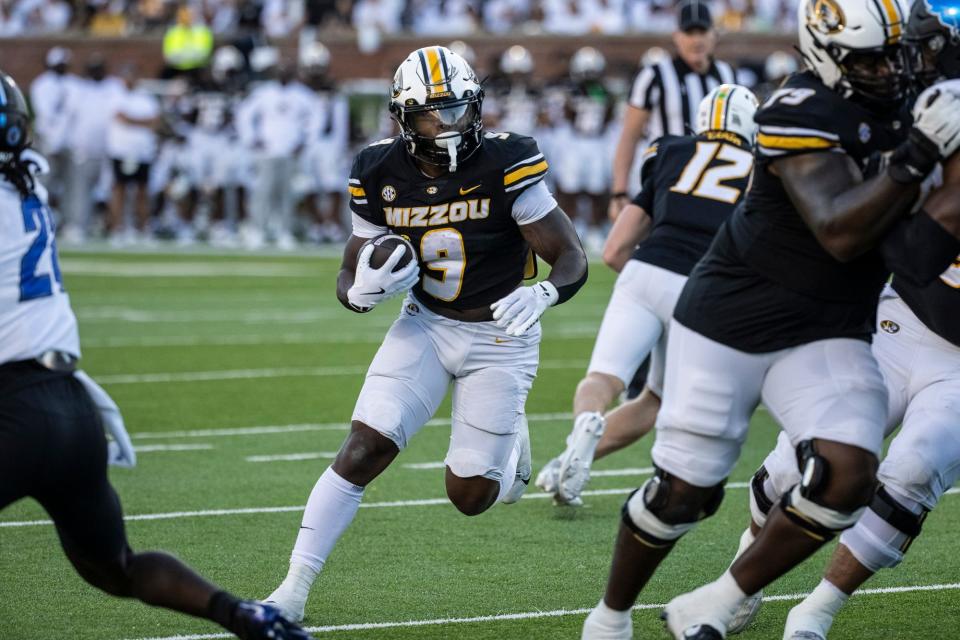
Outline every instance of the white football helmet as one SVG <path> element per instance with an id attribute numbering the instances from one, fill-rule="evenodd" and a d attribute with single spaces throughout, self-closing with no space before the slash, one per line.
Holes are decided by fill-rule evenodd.
<path id="1" fill-rule="evenodd" d="M 302 68 L 319 70 L 320 69 L 325 70 L 329 67 L 331 56 L 328 48 L 320 42 L 311 42 L 300 49 L 298 62 Z"/>
<path id="2" fill-rule="evenodd" d="M 799 67 L 796 57 L 792 54 L 785 51 L 774 51 L 765 59 L 764 66 L 764 79 L 769 82 L 778 81 L 796 72 Z"/>
<path id="3" fill-rule="evenodd" d="M 900 0 L 801 0 L 798 6 L 799 48 L 807 64 L 826 86 L 837 90 L 845 97 L 859 96 L 872 103 L 887 104 L 902 99 L 907 85 L 905 76 L 901 43 L 906 24 L 906 13 Z"/>
<path id="4" fill-rule="evenodd" d="M 590 46 L 585 46 L 577 50 L 571 58 L 570 63 L 570 73 L 573 78 L 595 78 L 600 76 L 604 71 L 606 64 L 605 58 L 601 52 L 595 48 Z"/>
<path id="5" fill-rule="evenodd" d="M 484 92 L 472 68 L 461 56 L 443 46 L 430 46 L 413 51 L 399 67 L 394 77 L 390 105 L 390 112 L 401 128 L 401 135 L 410 154 L 423 162 L 446 167 L 452 172 L 478 149 L 482 140 L 481 108 Z"/>
<path id="6" fill-rule="evenodd" d="M 231 45 L 217 47 L 213 55 L 211 63 L 211 74 L 215 81 L 222 84 L 233 74 L 238 73 L 243 70 L 244 64 L 244 59 L 242 53 L 235 47 Z"/>
<path id="7" fill-rule="evenodd" d="M 748 88 L 735 84 L 721 84 L 708 93 L 699 104 L 695 121 L 695 132 L 698 134 L 713 130 L 727 131 L 738 135 L 752 144 L 757 130 L 754 115 L 758 107 L 758 102 L 754 94 Z"/>

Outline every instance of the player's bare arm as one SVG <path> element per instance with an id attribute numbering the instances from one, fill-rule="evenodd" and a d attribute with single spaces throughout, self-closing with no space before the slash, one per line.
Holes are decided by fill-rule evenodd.
<path id="1" fill-rule="evenodd" d="M 358 255 L 366 239 L 355 235 L 351 235 L 345 244 L 340 270 L 337 279 L 337 299 L 347 308 L 353 310 L 349 303 L 347 296 L 348 290 L 353 286 L 355 275 Z"/>
<path id="2" fill-rule="evenodd" d="M 793 203 L 822 246 L 836 259 L 842 262 L 851 261 L 874 246 L 897 219 L 908 212 L 920 191 L 917 185 L 905 186 L 896 182 L 888 175 L 882 174 L 865 181 L 852 159 L 845 154 L 827 153 L 816 153 L 785 158 L 771 164 L 771 170 L 779 176 Z"/>
<path id="3" fill-rule="evenodd" d="M 649 110 L 628 106 L 625 112 L 623 126 L 616 148 L 613 165 L 613 172 L 612 195 L 608 215 L 614 221 L 629 202 L 627 191 L 630 170 L 634 160 L 637 146 L 645 135 L 650 116 Z"/>
<path id="4" fill-rule="evenodd" d="M 616 272 L 619 273 L 630 258 L 637 244 L 647 237 L 652 227 L 652 220 L 649 214 L 640 206 L 633 204 L 628 204 L 621 212 L 613 226 L 604 245 L 603 256 L 604 263 Z"/>
<path id="5" fill-rule="evenodd" d="M 558 303 L 562 303 L 574 295 L 586 281 L 588 268 L 586 256 L 572 223 L 567 215 L 558 206 L 540 220 L 520 227 L 521 233 L 534 252 L 553 267 L 547 280 L 553 284 L 559 293 Z"/>

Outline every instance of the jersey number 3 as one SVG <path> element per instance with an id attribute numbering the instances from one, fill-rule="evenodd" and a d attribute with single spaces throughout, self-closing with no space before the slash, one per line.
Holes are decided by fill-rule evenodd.
<path id="1" fill-rule="evenodd" d="M 53 231 L 53 226 L 47 209 L 35 195 L 31 195 L 21 204 L 25 233 L 38 233 L 21 261 L 20 278 L 20 301 L 22 302 L 53 295 L 53 279 L 63 292 L 62 280 Z M 44 252 L 49 249 L 52 274 L 37 273 L 38 264 Z"/>
<path id="2" fill-rule="evenodd" d="M 442 228 L 429 231 L 421 237 L 420 255 L 428 270 L 423 276 L 422 285 L 425 292 L 438 299 L 449 302 L 454 300 L 460 295 L 466 263 L 466 259 L 463 238 L 460 232 L 453 228 Z M 438 276 L 430 275 L 430 271 L 438 273 Z"/>
<path id="3" fill-rule="evenodd" d="M 706 198 L 732 204 L 739 198 L 741 190 L 722 183 L 726 181 L 745 178 L 752 168 L 753 156 L 750 152 L 732 145 L 715 142 L 698 142 L 695 153 L 688 162 L 677 181 L 671 188 L 672 192 Z M 723 161 L 725 164 L 710 166 L 714 160 Z"/>

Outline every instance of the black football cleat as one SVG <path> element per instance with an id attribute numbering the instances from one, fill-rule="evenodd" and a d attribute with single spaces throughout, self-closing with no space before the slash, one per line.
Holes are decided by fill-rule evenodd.
<path id="1" fill-rule="evenodd" d="M 236 629 L 233 630 L 243 640 L 314 640 L 312 636 L 299 625 L 282 616 L 279 610 L 269 605 L 251 601 L 244 601 L 238 605 L 235 614 Z"/>

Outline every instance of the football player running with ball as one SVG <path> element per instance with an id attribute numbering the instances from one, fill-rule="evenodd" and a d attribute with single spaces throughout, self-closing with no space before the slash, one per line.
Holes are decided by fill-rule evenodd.
<path id="1" fill-rule="evenodd" d="M 725 481 L 737 461 L 753 412 L 762 400 L 796 450 L 805 473 L 774 508 L 754 541 L 719 579 L 669 602 L 663 614 L 674 638 L 709 640 L 723 637 L 743 601 L 806 559 L 837 533 L 854 525 L 873 496 L 887 410 L 887 390 L 870 346 L 877 300 L 888 274 L 877 244 L 912 209 L 922 180 L 960 145 L 960 97 L 942 90 L 917 103 L 912 128 L 893 120 L 906 93 L 901 41 L 906 15 L 897 1 L 804 0 L 798 5 L 799 45 L 808 69 L 792 76 L 759 110 L 756 164 L 750 190 L 690 276 L 678 302 L 671 327 L 663 399 L 652 453 L 656 475 L 626 501 L 605 597 L 586 619 L 582 638 L 630 638 L 630 610 L 638 594 L 679 539 L 720 507 Z M 872 154 L 893 149 L 889 164 L 874 176 L 864 179 L 865 162 Z"/>
<path id="2" fill-rule="evenodd" d="M 432 46 L 414 51 L 400 66 L 394 78 L 390 110 L 402 134 L 367 146 L 355 159 L 349 182 L 354 231 L 346 246 L 337 285 L 338 299 L 351 310 L 363 314 L 389 298 L 407 292 L 401 311 L 370 366 L 353 413 L 352 428 L 332 465 L 323 472 L 309 498 L 285 580 L 267 599 L 296 621 L 302 619 L 309 590 L 336 542 L 356 515 L 366 486 L 382 472 L 434 413 L 453 384 L 452 434 L 444 465 L 447 496 L 466 515 L 479 515 L 498 501 L 515 502 L 525 490 L 531 471 L 529 440 L 523 405 L 538 368 L 541 313 L 571 297 L 587 279 L 587 261 L 571 222 L 542 182 L 548 166 L 534 139 L 510 133 L 483 134 L 481 120 L 482 88 L 467 61 L 447 48 Z M 366 241 L 390 232 L 404 235 L 416 249 L 417 260 L 395 269 L 408 246 L 400 244 L 378 269 L 370 266 L 374 248 Z M 531 286 L 517 286 L 535 274 L 533 251 L 552 266 L 549 278 Z"/>
<path id="3" fill-rule="evenodd" d="M 880 296 L 873 349 L 888 389 L 889 407 L 886 435 L 901 426 L 878 470 L 879 488 L 855 525 L 843 533 L 822 581 L 788 616 L 784 636 L 788 640 L 825 640 L 835 617 L 850 595 L 880 569 L 896 567 L 922 528 L 923 520 L 960 477 L 960 328 L 956 320 L 960 313 L 960 180 L 960 157 L 954 155 L 943 167 L 943 186 L 935 187 L 916 215 L 900 223 L 884 241 L 883 254 L 895 277 Z M 905 35 L 915 78 L 927 84 L 951 77 L 919 97 L 921 103 L 938 90 L 960 90 L 960 41 L 958 17 L 943 6 L 919 0 L 913 4 Z M 766 520 L 770 510 L 779 497 L 801 479 L 791 442 L 781 434 L 775 450 L 768 456 L 750 484 L 751 529 L 744 532 L 741 543 L 750 541 Z M 761 601 L 758 594 L 743 606 L 731 632 L 743 630 L 754 619 Z"/>
<path id="4" fill-rule="evenodd" d="M 604 259 L 619 275 L 598 334 L 586 377 L 578 384 L 574 398 L 574 425 L 564 452 L 549 462 L 539 474 L 535 484 L 554 496 L 555 503 L 579 507 L 593 461 L 633 443 L 652 429 L 660 405 L 669 325 L 677 299 L 692 268 L 708 248 L 716 232 L 733 211 L 746 187 L 753 164 L 752 146 L 756 129 L 754 118 L 758 103 L 753 93 L 740 85 L 724 84 L 715 88 L 701 101 L 695 118 L 696 135 L 660 137 L 645 153 L 641 177 L 643 185 L 638 197 L 620 213 L 605 245 Z M 649 355 L 651 365 L 642 395 L 603 416 L 603 411 L 626 386 L 639 366 Z"/>
<path id="5" fill-rule="evenodd" d="M 174 557 L 161 552 L 133 552 L 126 537 L 120 502 L 107 477 L 108 449 L 100 405 L 105 413 L 116 409 L 104 392 L 76 369 L 80 352 L 77 322 L 62 282 L 46 191 L 35 177 L 45 169 L 46 162 L 29 149 L 29 115 L 24 97 L 11 77 L 0 71 L 0 510 L 26 496 L 38 501 L 52 518 L 65 554 L 83 579 L 109 594 L 211 620 L 245 640 L 307 640 L 311 637 L 298 626 L 284 619 L 275 608 L 239 599 L 210 583 Z M 125 457 L 132 463 L 132 448 Z"/>

